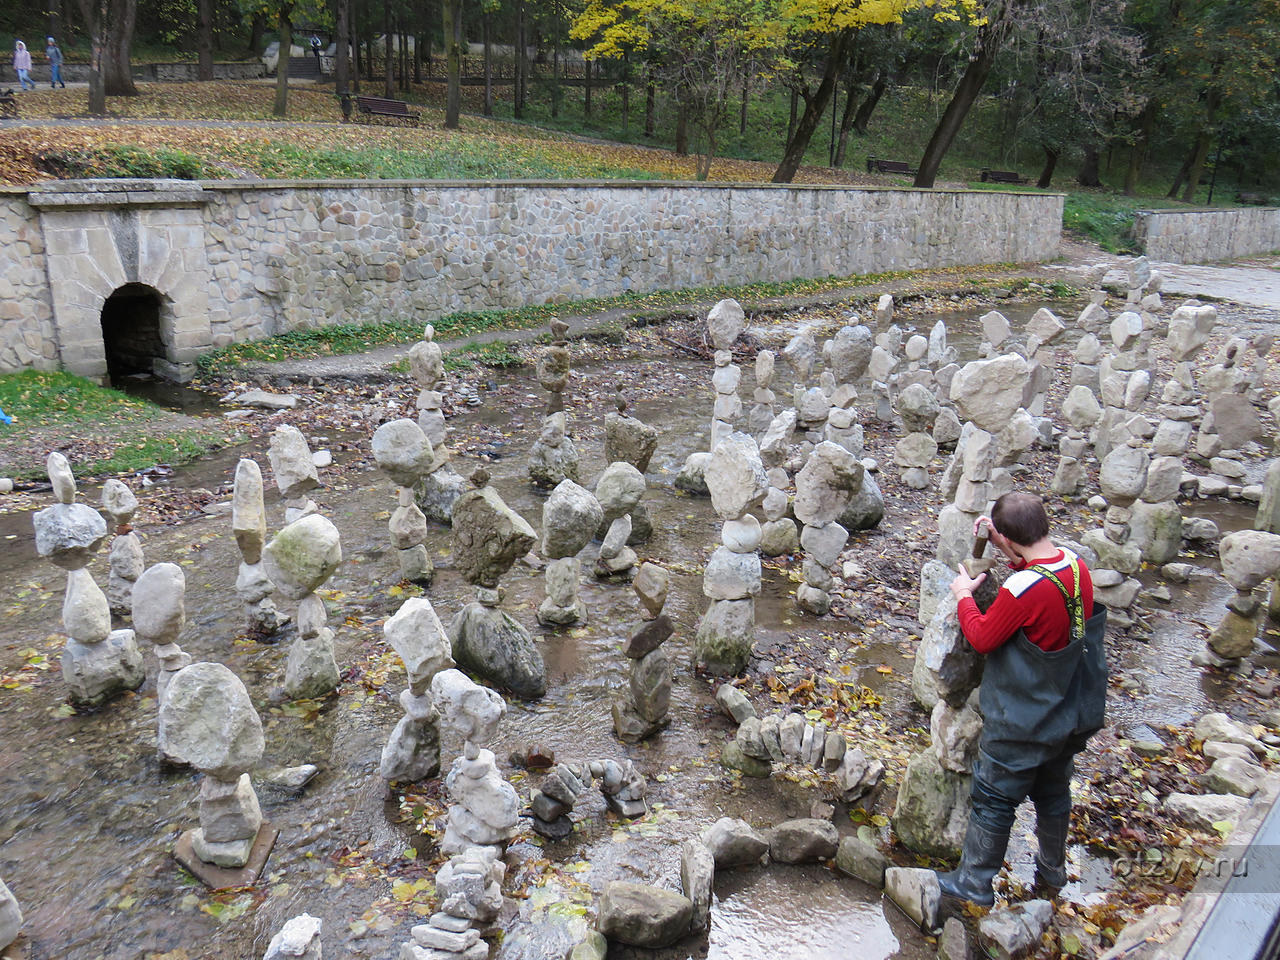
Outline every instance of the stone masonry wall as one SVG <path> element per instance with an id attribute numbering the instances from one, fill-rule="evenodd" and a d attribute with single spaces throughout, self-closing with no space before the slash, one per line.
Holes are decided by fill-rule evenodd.
<path id="1" fill-rule="evenodd" d="M 425 319 L 442 313 L 664 289 L 1053 258 L 1059 249 L 1062 197 L 983 192 L 944 192 L 807 187 L 542 183 L 362 183 L 277 185 L 205 184 L 215 198 L 205 209 L 213 283 L 210 320 L 215 345 L 311 325 L 415 315 Z"/>
<path id="2" fill-rule="evenodd" d="M 1147 256 L 1153 259 L 1178 263 L 1206 263 L 1268 253 L 1280 250 L 1280 208 L 1254 208 L 1191 211 L 1144 211 L 1136 213 L 1134 233 Z"/>
<path id="3" fill-rule="evenodd" d="M 58 342 L 55 335 L 51 294 L 46 267 L 45 242 L 35 210 L 21 196 L 0 194 L 0 372 L 27 368 L 56 369 L 59 364 Z"/>
<path id="4" fill-rule="evenodd" d="M 206 182 L 84 181 L 42 185 L 43 197 L 21 188 L 0 188 L 0 371 L 60 362 L 73 371 L 96 377 L 105 369 L 100 350 L 86 344 L 106 296 L 127 279 L 152 285 L 166 305 L 163 333 L 172 362 L 189 362 L 199 350 L 309 326 L 409 317 L 424 321 L 448 312 L 701 286 L 1050 259 L 1058 254 L 1063 199 L 1060 195 L 771 185 L 725 185 L 661 183 L 316 181 Z M 57 276 L 47 276 L 42 230 L 57 232 Z"/>

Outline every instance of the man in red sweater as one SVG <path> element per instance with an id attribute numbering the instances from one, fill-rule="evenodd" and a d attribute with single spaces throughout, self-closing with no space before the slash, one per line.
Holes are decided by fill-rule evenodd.
<path id="1" fill-rule="evenodd" d="M 1072 552 L 1051 543 L 1047 516 L 1039 496 L 1012 492 L 997 499 L 990 518 L 979 518 L 975 531 L 987 526 L 991 542 L 1007 557 L 1014 571 L 984 614 L 972 596 L 987 574 L 971 579 L 962 570 L 951 583 L 963 635 L 977 652 L 987 655 L 979 697 L 984 723 L 971 790 L 972 809 L 959 868 L 938 875 L 943 894 L 985 905 L 993 904 L 992 882 L 1003 861 L 1017 806 L 1029 796 L 1036 807 L 1038 851 L 1036 859 L 1038 885 L 1059 889 L 1067 881 L 1065 857 L 1071 805 L 1070 785 L 1074 756 L 1101 725 L 1107 682 L 1102 640 L 1105 612 L 1094 617 L 1092 581 L 1086 564 Z"/>

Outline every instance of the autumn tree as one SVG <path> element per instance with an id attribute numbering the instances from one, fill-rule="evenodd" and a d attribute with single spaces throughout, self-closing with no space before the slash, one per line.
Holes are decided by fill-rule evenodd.
<path id="1" fill-rule="evenodd" d="M 764 64 L 779 38 L 777 20 L 770 17 L 770 5 L 762 0 L 623 0 L 613 3 L 602 0 L 589 0 L 570 28 L 570 38 L 588 43 L 585 53 L 588 64 L 604 60 L 623 61 L 635 56 L 646 59 L 649 76 L 675 99 L 678 113 L 677 132 L 678 153 L 681 124 L 691 123 L 697 131 L 700 148 L 696 171 L 697 179 L 707 179 L 717 148 L 719 134 L 730 112 L 729 93 L 740 85 L 748 70 Z"/>
<path id="2" fill-rule="evenodd" d="M 100 115 L 106 112 L 106 96 L 133 96 L 138 92 L 132 80 L 130 59 L 137 14 L 137 0 L 76 0 L 90 47 L 89 114 Z"/>
<path id="3" fill-rule="evenodd" d="M 459 124 L 463 41 L 462 0 L 442 0 L 441 7 L 447 71 L 446 107 L 444 126 L 448 129 L 457 129 Z"/>

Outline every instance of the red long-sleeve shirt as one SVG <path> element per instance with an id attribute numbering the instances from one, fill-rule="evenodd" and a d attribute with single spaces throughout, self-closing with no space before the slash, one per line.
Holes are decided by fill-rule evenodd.
<path id="1" fill-rule="evenodd" d="M 1079 594 L 1083 601 L 1083 611 L 1086 621 L 1093 615 L 1093 585 L 1087 566 L 1070 551 L 1060 548 L 1053 557 L 1022 562 L 1014 565 L 1015 573 L 1004 582 L 990 607 L 984 615 L 971 597 L 962 597 L 957 608 L 963 635 L 977 652 L 987 654 L 1001 646 L 1021 628 L 1031 642 L 1047 652 L 1066 647 L 1070 639 L 1070 620 L 1062 594 L 1050 579 L 1025 568 L 1034 565 L 1044 566 L 1055 573 L 1072 596 L 1078 595 L 1071 569 L 1071 561 L 1076 558 L 1080 575 Z"/>

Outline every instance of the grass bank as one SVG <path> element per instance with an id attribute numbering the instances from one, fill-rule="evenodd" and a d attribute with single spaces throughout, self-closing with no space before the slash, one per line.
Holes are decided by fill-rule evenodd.
<path id="1" fill-rule="evenodd" d="M 0 474 L 18 479 L 38 479 L 45 474 L 44 459 L 55 449 L 67 454 L 78 477 L 128 473 L 161 464 L 173 465 L 191 460 L 237 439 L 222 423 L 198 421 L 68 373 L 29 370 L 0 376 L 0 406 L 13 420 L 13 424 L 0 424 Z"/>
<path id="2" fill-rule="evenodd" d="M 526 330 L 542 326 L 554 318 L 585 317 L 622 309 L 637 314 L 693 308 L 732 296 L 749 307 L 762 302 L 821 295 L 839 291 L 853 301 L 861 290 L 893 282 L 899 295 L 916 294 L 946 287 L 981 293 L 1000 289 L 1018 293 L 1034 282 L 1047 298 L 1069 297 L 1075 289 L 1061 281 L 1034 281 L 1026 277 L 992 275 L 992 270 L 1016 271 L 1015 264 L 940 269 L 921 274 L 903 271 L 864 275 L 701 287 L 543 304 L 500 310 L 458 312 L 431 320 L 438 340 L 456 340 L 493 330 Z M 215 376 L 230 373 L 246 365 L 360 353 L 380 346 L 412 343 L 421 338 L 423 322 L 417 319 L 394 318 L 361 324 L 341 324 L 293 331 L 264 339 L 235 344 L 202 355 L 196 362 L 202 373 Z M 519 359 L 506 342 L 468 345 L 450 352 L 448 362 L 460 368 L 478 364 L 504 366 Z"/>

